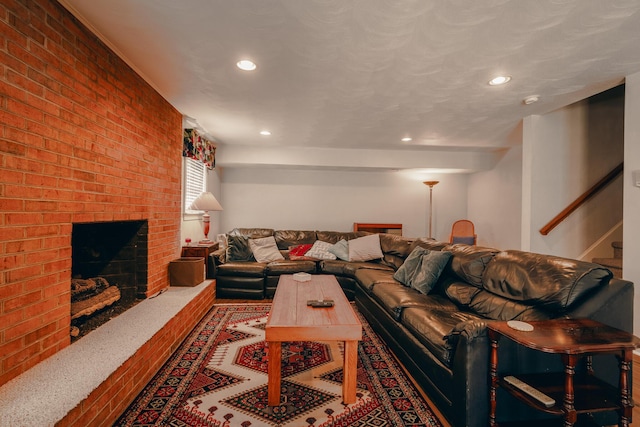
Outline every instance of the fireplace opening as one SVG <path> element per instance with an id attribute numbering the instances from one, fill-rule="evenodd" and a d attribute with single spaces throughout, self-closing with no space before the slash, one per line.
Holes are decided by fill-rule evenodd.
<path id="1" fill-rule="evenodd" d="M 148 222 L 144 221 L 122 221 L 72 224 L 72 270 L 71 293 L 71 338 L 73 342 L 95 329 L 112 318 L 132 307 L 146 297 L 148 264 Z"/>

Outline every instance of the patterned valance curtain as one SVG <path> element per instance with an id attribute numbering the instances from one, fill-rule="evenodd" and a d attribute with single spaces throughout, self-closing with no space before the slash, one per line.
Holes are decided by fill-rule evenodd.
<path id="1" fill-rule="evenodd" d="M 202 161 L 209 169 L 215 168 L 215 154 L 216 148 L 211 141 L 207 140 L 198 133 L 196 129 L 184 129 L 183 140 L 183 157 L 187 157 Z"/>

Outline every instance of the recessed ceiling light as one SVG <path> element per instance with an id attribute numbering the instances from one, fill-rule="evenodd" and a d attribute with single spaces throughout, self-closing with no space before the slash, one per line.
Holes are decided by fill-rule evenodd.
<path id="1" fill-rule="evenodd" d="M 532 104 L 538 101 L 539 101 L 539 95 L 532 95 L 523 99 L 523 104 L 528 105 Z"/>
<path id="2" fill-rule="evenodd" d="M 249 60 L 244 59 L 246 60 L 241 60 L 236 63 L 237 67 L 245 71 L 252 71 L 256 69 L 257 67 L 255 63 Z"/>
<path id="3" fill-rule="evenodd" d="M 270 136 L 271 134 L 271 132 L 267 130 L 262 130 L 261 132 L 260 130 L 260 135 L 266 136 Z"/>
<path id="4" fill-rule="evenodd" d="M 400 140 L 403 142 L 408 142 L 412 141 L 412 138 L 410 137 L 405 137 Z"/>
<path id="5" fill-rule="evenodd" d="M 511 76 L 496 76 L 488 82 L 489 85 L 494 86 L 505 84 L 511 80 Z"/>

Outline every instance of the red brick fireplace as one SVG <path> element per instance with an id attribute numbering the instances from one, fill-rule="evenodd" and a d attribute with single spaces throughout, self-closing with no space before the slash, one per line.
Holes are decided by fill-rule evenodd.
<path id="1" fill-rule="evenodd" d="M 0 386 L 70 344 L 70 292 L 73 224 L 118 221 L 148 221 L 147 279 L 146 296 L 155 294 L 168 286 L 168 263 L 179 254 L 181 171 L 181 114 L 58 3 L 52 0 L 13 0 L 0 4 L 0 184 L 0 382 Z"/>
<path id="2" fill-rule="evenodd" d="M 73 342 L 132 307 L 146 297 L 148 260 L 148 222 L 144 221 L 116 221 L 73 224 L 72 235 L 71 334 Z"/>

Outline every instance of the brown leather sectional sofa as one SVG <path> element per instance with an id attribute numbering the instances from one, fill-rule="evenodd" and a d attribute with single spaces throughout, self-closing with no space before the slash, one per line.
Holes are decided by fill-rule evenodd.
<path id="1" fill-rule="evenodd" d="M 272 263 L 259 263 L 248 261 L 227 261 L 225 251 L 215 253 L 217 295 L 221 298 L 268 298 L 273 295 L 279 275 L 303 271 L 314 274 L 335 274 L 348 297 L 352 299 L 374 329 L 385 341 L 451 424 L 455 426 L 486 426 L 488 422 L 489 398 L 489 343 L 486 333 L 487 322 L 502 320 L 519 320 L 526 321 L 559 318 L 591 318 L 632 333 L 633 315 L 633 283 L 613 278 L 610 271 L 596 264 L 515 250 L 500 251 L 496 249 L 380 234 L 383 259 L 356 263 L 337 260 L 285 260 Z M 452 252 L 452 256 L 432 291 L 425 295 L 396 281 L 392 275 L 417 246 L 431 250 Z M 500 347 L 500 371 L 514 373 L 529 373 L 563 369 L 559 356 L 526 350 L 505 340 Z M 282 251 L 296 244 L 322 240 L 334 243 L 341 239 L 349 240 L 367 233 L 257 229 L 234 229 L 229 235 L 247 239 L 273 235 Z M 498 401 L 510 403 L 498 406 L 498 422 L 535 418 L 542 416 L 499 391 Z M 594 357 L 596 374 L 616 386 L 619 377 L 616 357 Z"/>

